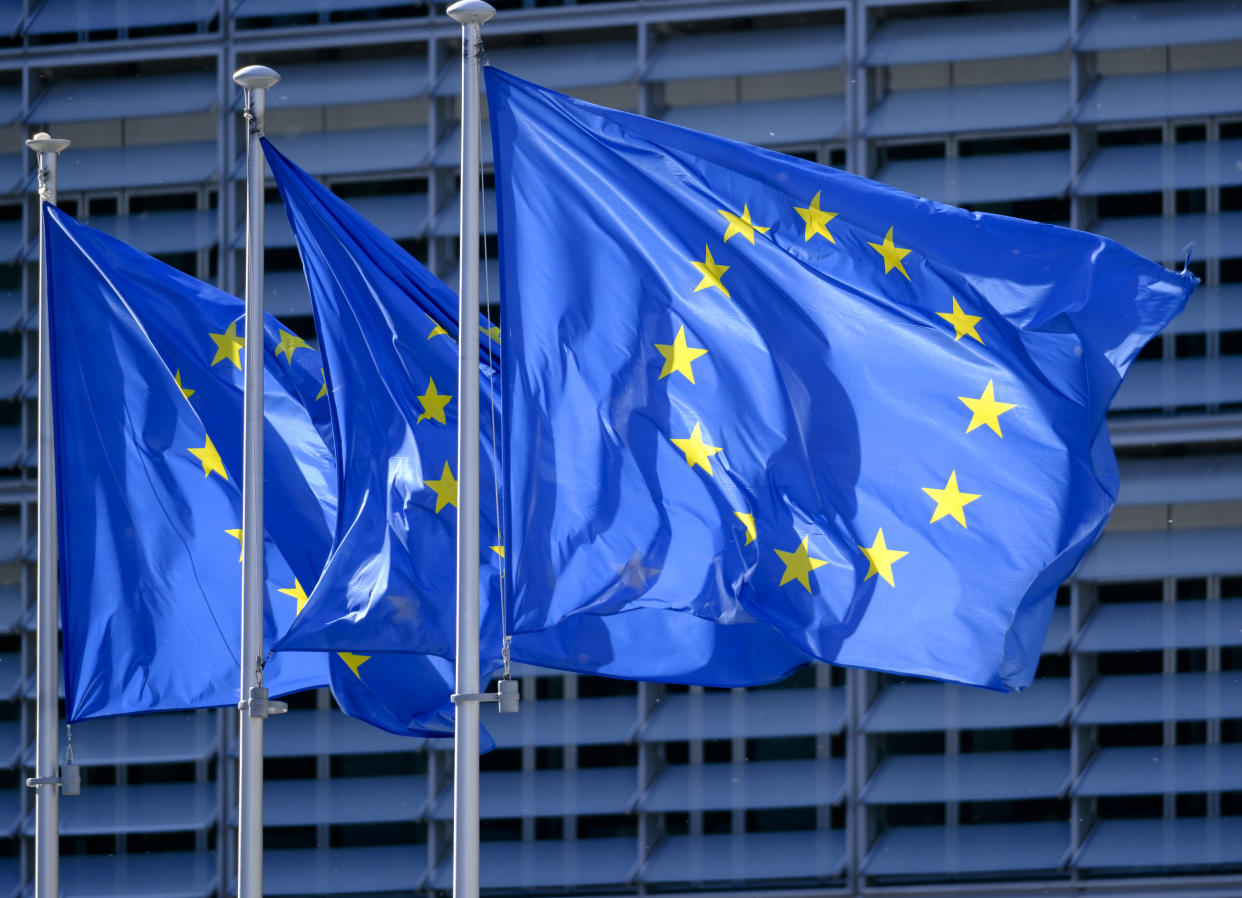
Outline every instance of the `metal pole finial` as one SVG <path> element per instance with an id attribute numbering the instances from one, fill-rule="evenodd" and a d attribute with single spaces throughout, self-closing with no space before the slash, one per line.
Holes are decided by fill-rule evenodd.
<path id="1" fill-rule="evenodd" d="M 280 81 L 281 77 L 277 72 L 269 67 L 260 65 L 250 65 L 237 70 L 233 76 L 234 82 L 246 90 L 270 88 Z"/>
<path id="2" fill-rule="evenodd" d="M 47 132 L 39 132 L 32 138 L 25 141 L 25 145 L 31 150 L 37 153 L 58 153 L 69 147 L 71 143 L 70 139 L 52 138 Z"/>
<path id="3" fill-rule="evenodd" d="M 447 8 L 447 15 L 462 25 L 472 24 L 481 25 L 491 19 L 495 15 L 496 9 L 484 0 L 459 0 Z"/>

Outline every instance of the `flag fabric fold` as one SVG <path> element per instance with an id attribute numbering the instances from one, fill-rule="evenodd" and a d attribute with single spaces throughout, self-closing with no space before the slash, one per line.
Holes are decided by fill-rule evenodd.
<path id="1" fill-rule="evenodd" d="M 485 71 L 493 138 L 500 247 L 508 557 L 515 651 L 524 636 L 564 619 L 601 620 L 657 606 L 713 622 L 765 621 L 806 653 L 829 662 L 1010 690 L 1033 679 L 1059 583 L 1070 575 L 1106 523 L 1119 481 L 1103 418 L 1138 349 L 1180 311 L 1195 283 L 1092 234 L 948 207 L 809 162 L 576 100 L 488 67 Z"/>

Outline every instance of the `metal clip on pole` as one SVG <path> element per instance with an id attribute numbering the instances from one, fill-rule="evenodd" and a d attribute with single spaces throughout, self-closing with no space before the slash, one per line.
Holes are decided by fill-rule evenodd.
<path id="1" fill-rule="evenodd" d="M 520 695 L 518 681 L 510 679 L 503 679 L 497 682 L 497 691 L 493 693 L 456 693 L 451 696 L 452 703 L 478 702 L 476 703 L 493 702 L 498 703 L 498 713 L 516 713 L 519 708 Z"/>
<path id="2" fill-rule="evenodd" d="M 250 687 L 249 698 L 238 703 L 238 709 L 247 712 L 250 718 L 263 719 L 288 712 L 288 706 L 286 702 L 269 700 L 269 690 L 262 685 Z"/>

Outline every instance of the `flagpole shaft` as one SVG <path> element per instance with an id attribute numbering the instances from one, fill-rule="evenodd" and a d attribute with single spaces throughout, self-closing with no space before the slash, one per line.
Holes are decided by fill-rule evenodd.
<path id="1" fill-rule="evenodd" d="M 479 403 L 478 329 L 480 132 L 479 111 L 479 57 L 481 25 L 495 13 L 492 7 L 481 0 L 463 0 L 449 7 L 448 14 L 462 26 L 462 143 L 461 152 L 458 421 L 458 491 L 456 657 L 455 680 L 458 694 L 479 692 Z M 479 898 L 479 703 L 467 700 L 456 705 L 455 728 L 454 785 L 453 898 Z"/>
<path id="2" fill-rule="evenodd" d="M 246 90 L 247 146 L 245 276 L 244 419 L 242 554 L 243 558 L 241 656 L 241 701 L 239 713 L 238 898 L 261 898 L 263 878 L 263 733 L 264 711 L 247 701 L 255 697 L 255 688 L 262 686 L 264 584 L 263 427 L 264 350 L 263 281 L 264 186 L 265 170 L 260 138 L 263 134 L 267 89 L 279 80 L 279 75 L 264 66 L 249 66 L 234 73 L 234 80 Z"/>
<path id="3" fill-rule="evenodd" d="M 39 262 L 38 431 L 36 653 L 36 755 L 35 778 L 42 781 L 36 788 L 35 825 L 35 898 L 56 898 L 59 894 L 59 785 L 52 781 L 58 776 L 58 604 L 57 584 L 58 548 L 51 389 L 51 364 L 46 241 L 42 204 L 56 205 L 56 177 L 58 153 L 70 144 L 68 140 L 55 140 L 42 132 L 26 144 L 37 153 L 39 172 Z"/>

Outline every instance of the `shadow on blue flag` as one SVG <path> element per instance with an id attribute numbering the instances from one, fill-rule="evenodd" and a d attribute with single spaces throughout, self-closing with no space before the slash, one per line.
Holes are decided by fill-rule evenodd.
<path id="1" fill-rule="evenodd" d="M 942 206 L 827 167 L 573 99 L 488 67 L 485 71 L 493 138 L 500 247 L 506 476 L 510 493 L 506 528 L 515 656 L 526 637 L 564 619 L 605 620 L 660 606 L 706 622 L 766 621 L 804 651 L 828 662 L 1009 690 L 1024 688 L 1033 677 L 1059 585 L 1105 526 L 1119 483 L 1104 423 L 1107 406 L 1140 347 L 1179 313 L 1195 284 L 1096 235 Z"/>

